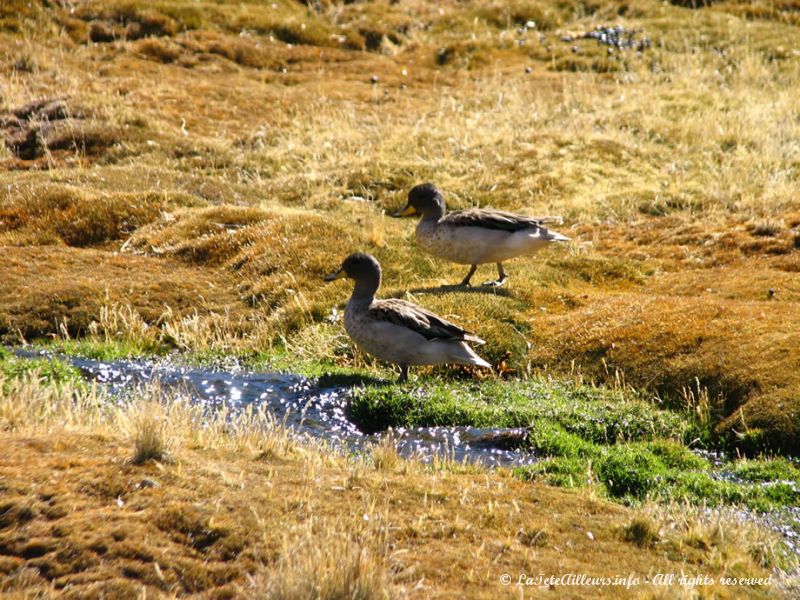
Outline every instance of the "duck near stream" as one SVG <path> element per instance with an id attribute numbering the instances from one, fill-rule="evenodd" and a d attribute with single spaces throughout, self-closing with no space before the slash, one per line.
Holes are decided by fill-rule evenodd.
<path id="1" fill-rule="evenodd" d="M 459 264 L 471 265 L 470 270 L 459 285 L 465 287 L 470 285 L 470 280 L 479 264 L 496 263 L 498 271 L 498 280 L 485 282 L 484 286 L 501 286 L 508 280 L 502 262 L 515 257 L 534 254 L 544 247 L 554 242 L 567 242 L 571 239 L 547 228 L 543 225 L 554 218 L 535 218 L 493 209 L 474 208 L 447 213 L 443 195 L 434 184 L 426 183 L 413 187 L 409 192 L 407 205 L 392 216 L 399 217 L 421 214 L 422 218 L 416 228 L 416 239 L 423 249 L 434 255 Z"/>
<path id="2" fill-rule="evenodd" d="M 373 256 L 363 253 L 354 253 L 346 258 L 338 271 L 325 277 L 325 281 L 332 281 L 345 276 L 355 281 L 355 287 L 345 309 L 344 325 L 348 334 L 362 350 L 386 362 L 398 365 L 401 371 L 399 382 L 407 381 L 409 365 L 463 364 L 491 368 L 490 364 L 475 353 L 468 343 L 485 344 L 483 340 L 458 326 L 415 304 L 399 299 L 376 299 L 375 295 L 381 283 L 381 266 Z"/>

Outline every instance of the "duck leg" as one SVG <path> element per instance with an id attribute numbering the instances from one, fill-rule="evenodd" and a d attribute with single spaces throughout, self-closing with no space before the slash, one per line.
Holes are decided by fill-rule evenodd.
<path id="1" fill-rule="evenodd" d="M 485 286 L 498 287 L 503 286 L 507 279 L 507 276 L 504 270 L 502 263 L 498 262 L 497 265 L 499 278 L 495 281 L 488 281 L 482 284 Z"/>
<path id="2" fill-rule="evenodd" d="M 477 268 L 477 264 L 473 264 L 470 269 L 468 273 L 458 286 L 463 287 L 468 287 L 470 284 L 470 280 Z"/>
<path id="3" fill-rule="evenodd" d="M 398 378 L 398 383 L 405 383 L 408 379 L 408 372 L 409 368 L 408 365 L 400 365 L 401 371 L 401 373 L 399 379 Z"/>

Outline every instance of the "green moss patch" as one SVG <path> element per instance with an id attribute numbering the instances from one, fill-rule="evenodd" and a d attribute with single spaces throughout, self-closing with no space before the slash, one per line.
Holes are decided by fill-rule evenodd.
<path id="1" fill-rule="evenodd" d="M 35 373 L 43 382 L 80 384 L 84 381 L 78 369 L 58 359 L 36 359 L 18 358 L 4 348 L 0 348 L 0 377 L 11 380 Z"/>
<path id="2" fill-rule="evenodd" d="M 560 426 L 565 431 L 594 443 L 605 443 L 662 438 L 681 439 L 696 432 L 691 421 L 676 413 L 661 409 L 633 394 L 622 394 L 601 388 L 540 379 L 531 381 L 470 383 L 426 381 L 424 389 L 413 386 L 368 386 L 353 391 L 348 408 L 349 416 L 365 431 L 375 432 L 391 427 L 471 425 L 477 427 L 539 427 L 543 420 Z"/>

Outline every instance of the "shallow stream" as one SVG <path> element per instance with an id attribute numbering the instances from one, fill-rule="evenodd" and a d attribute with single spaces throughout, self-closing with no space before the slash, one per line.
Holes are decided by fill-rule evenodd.
<path id="1" fill-rule="evenodd" d="M 234 364 L 219 369 L 182 366 L 168 361 L 132 360 L 102 361 L 70 356 L 58 355 L 60 359 L 78 368 L 86 379 L 103 385 L 114 395 L 121 396 L 138 386 L 157 379 L 164 388 L 179 390 L 189 395 L 192 401 L 211 409 L 226 405 L 233 410 L 252 405 L 266 405 L 277 421 L 285 423 L 286 427 L 297 433 L 322 438 L 334 446 L 355 452 L 387 435 L 394 436 L 398 450 L 402 455 L 428 461 L 436 456 L 491 466 L 513 466 L 527 464 L 535 460 L 533 453 L 517 448 L 525 433 L 524 429 L 456 427 L 424 427 L 394 430 L 390 432 L 366 435 L 346 415 L 347 387 L 323 387 L 312 380 L 298 375 L 269 372 L 249 372 Z M 43 358 L 44 353 L 17 350 L 18 357 Z"/>

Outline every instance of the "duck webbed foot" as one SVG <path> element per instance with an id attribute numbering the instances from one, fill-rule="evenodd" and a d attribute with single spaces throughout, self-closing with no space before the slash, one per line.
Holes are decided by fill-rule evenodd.
<path id="1" fill-rule="evenodd" d="M 508 279 L 500 279 L 496 280 L 492 280 L 481 283 L 483 287 L 500 287 L 504 286 L 507 280 Z"/>
<path id="2" fill-rule="evenodd" d="M 497 280 L 485 282 L 481 285 L 489 287 L 501 287 L 506 283 L 507 279 L 507 275 L 504 270 L 502 263 L 497 263 L 498 273 L 498 278 Z"/>

